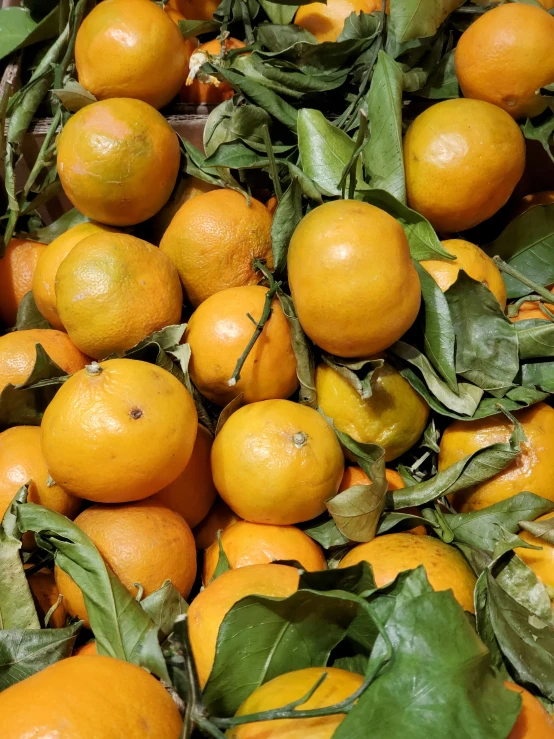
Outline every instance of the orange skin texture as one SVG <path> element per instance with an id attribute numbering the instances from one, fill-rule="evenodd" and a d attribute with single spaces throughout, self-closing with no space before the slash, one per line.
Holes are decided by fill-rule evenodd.
<path id="1" fill-rule="evenodd" d="M 399 573 L 423 565 L 426 571 L 429 582 L 435 591 L 439 591 L 452 589 L 455 598 L 465 610 L 474 613 L 473 594 L 476 578 L 468 563 L 455 548 L 429 536 L 413 536 L 410 532 L 379 535 L 370 542 L 358 545 L 349 551 L 339 564 L 340 568 L 348 567 L 365 560 L 372 566 L 375 582 L 379 588 L 391 583 Z"/>
<path id="2" fill-rule="evenodd" d="M 265 205 L 273 217 L 274 215 L 278 205 L 278 201 L 277 197 L 273 196 L 265 203 Z"/>
<path id="3" fill-rule="evenodd" d="M 41 624 L 44 625 L 44 620 L 46 615 L 52 606 L 58 602 L 59 595 L 59 591 L 55 581 L 53 572 L 45 568 L 33 574 L 28 577 L 28 582 Z M 51 616 L 47 628 L 61 628 L 65 626 L 66 618 L 66 611 L 62 600 Z"/>
<path id="4" fill-rule="evenodd" d="M 98 359 L 130 349 L 153 332 L 180 322 L 182 303 L 182 290 L 177 272 L 170 259 L 152 244 L 127 234 L 108 232 L 100 232 L 87 237 L 75 246 L 61 264 L 56 275 L 55 288 L 57 309 L 62 322 L 75 345 L 88 355 Z"/>
<path id="5" fill-rule="evenodd" d="M 138 224 L 156 214 L 169 198 L 175 184 L 180 164 L 180 154 L 178 138 L 166 120 L 154 108 L 139 100 L 115 98 L 86 106 L 72 116 L 65 125 L 58 139 L 57 150 L 58 171 L 65 194 L 80 211 L 93 220 L 112 226 L 126 226 Z"/>
<path id="6" fill-rule="evenodd" d="M 73 248 L 87 236 L 107 230 L 103 225 L 88 222 L 74 226 L 54 240 L 42 250 L 38 259 L 32 282 L 33 297 L 40 312 L 53 328 L 61 331 L 65 330 L 56 307 L 55 280 L 60 265 Z"/>
<path id="7" fill-rule="evenodd" d="M 160 248 L 172 261 L 177 269 L 188 299 L 194 308 L 212 295 L 226 288 L 257 284 L 261 277 L 260 273 L 253 270 L 252 261 L 258 258 L 266 261 L 268 268 L 272 268 L 271 236 L 272 216 L 264 205 L 252 197 L 250 207 L 244 196 L 233 190 L 219 189 L 196 196 L 184 203 L 173 218 L 160 243 Z"/>
<path id="8" fill-rule="evenodd" d="M 207 515 L 199 525 L 193 530 L 197 549 L 206 549 L 217 540 L 217 532 L 226 530 L 228 527 L 241 520 L 227 505 L 223 500 L 217 499 Z"/>
<path id="9" fill-rule="evenodd" d="M 341 357 L 358 357 L 380 352 L 400 338 L 416 319 L 421 299 L 420 283 L 411 259 L 407 240 L 403 230 L 396 220 L 379 208 L 355 200 L 337 200 L 317 207 L 305 216 L 296 229 L 290 242 L 288 257 L 289 283 L 297 314 L 304 331 L 323 350 Z"/>
<path id="10" fill-rule="evenodd" d="M 520 306 L 517 315 L 509 318 L 510 322 L 516 322 L 524 320 L 542 320 L 553 321 L 539 306 L 539 303 L 532 301 L 525 301 Z M 554 312 L 554 306 L 546 303 L 543 303 L 549 311 Z"/>
<path id="11" fill-rule="evenodd" d="M 232 98 L 235 92 L 232 86 L 228 83 L 224 81 L 219 81 L 219 85 L 213 82 L 204 82 L 195 77 L 191 82 L 187 81 L 181 90 L 180 95 L 181 102 L 195 105 L 205 104 L 206 105 L 217 105 L 226 100 Z M 216 38 L 206 43 L 200 45 L 195 51 L 195 53 L 202 53 L 212 56 L 216 65 L 221 52 L 221 41 Z M 234 38 L 228 38 L 225 42 L 225 51 L 227 52 L 232 49 L 244 48 L 245 44 L 241 41 Z"/>
<path id="12" fill-rule="evenodd" d="M 457 99 L 443 101 L 430 107 L 418 116 L 410 126 L 404 140 L 404 152 L 408 205 L 426 217 L 438 232 L 455 232 L 470 228 L 493 216 L 507 201 L 523 173 L 525 165 L 525 145 L 522 133 L 513 119 L 498 107 L 479 100 Z"/>
<path id="13" fill-rule="evenodd" d="M 189 368 L 192 381 L 203 396 L 223 407 L 240 394 L 244 395 L 244 403 L 280 398 L 288 398 L 298 387 L 296 360 L 292 346 L 289 325 L 276 296 L 271 303 L 271 315 L 241 369 L 239 381 L 231 388 L 227 381 L 232 377 L 237 363 L 253 335 L 254 326 L 248 314 L 257 322 L 261 319 L 268 290 L 263 286 L 249 285 L 220 291 L 201 303 L 190 318 L 184 339 L 191 347 L 191 356 Z"/>
<path id="14" fill-rule="evenodd" d="M 0 320 L 8 327 L 15 326 L 18 307 L 26 293 L 32 289 L 33 276 L 40 256 L 45 249 L 45 245 L 34 241 L 12 238 L 7 246 L 5 254 L 0 260 Z"/>
<path id="15" fill-rule="evenodd" d="M 121 737 L 128 739 L 178 739 L 182 724 L 178 709 L 169 694 L 154 677 L 138 666 L 106 656 L 78 656 L 71 659 L 63 659 L 5 690 L 0 697 L 0 712 L 2 716 L 2 739 L 21 739 L 25 737 L 55 737 L 59 739 L 110 739 Z"/>
<path id="16" fill-rule="evenodd" d="M 174 4 L 185 17 L 190 20 L 213 20 L 213 15 L 219 6 L 221 0 L 174 0 Z"/>
<path id="17" fill-rule="evenodd" d="M 30 329 L 9 333 L 0 337 L 0 392 L 9 384 L 17 385 L 22 384 L 28 379 L 34 367 L 36 359 L 36 345 L 40 344 L 50 358 L 67 374 L 71 374 L 83 368 L 87 362 L 87 358 L 71 341 L 67 334 L 51 329 Z"/>
<path id="18" fill-rule="evenodd" d="M 302 704 L 302 710 L 307 710 L 326 707 L 339 703 L 354 693 L 363 683 L 363 676 L 337 668 L 327 667 L 313 667 L 283 674 L 267 682 L 255 690 L 239 708 L 236 715 L 245 715 L 281 707 L 300 699 L 310 691 L 325 672 L 327 676 L 308 701 Z M 304 737 L 311 739 L 331 739 L 339 725 L 345 719 L 345 713 L 308 719 L 284 719 L 247 724 L 230 729 L 227 734 L 230 739 L 297 739 Z"/>
<path id="19" fill-rule="evenodd" d="M 168 104 L 177 94 L 185 80 L 189 54 L 186 44 L 176 25 L 162 9 L 152 3 L 137 3 L 133 0 L 104 0 L 88 14 L 78 30 L 75 46 L 75 60 L 80 83 L 99 100 L 114 98 L 132 98 L 140 100 L 156 108 L 160 108 Z"/>
<path id="20" fill-rule="evenodd" d="M 344 471 L 344 460 L 341 448 L 331 427 L 315 409 L 285 400 L 268 400 L 244 406 L 231 415 L 215 439 L 211 458 L 214 483 L 221 497 L 241 518 L 257 523 L 288 525 L 310 520 L 326 510 L 325 502 L 337 492 Z"/>
<path id="21" fill-rule="evenodd" d="M 73 656 L 93 655 L 97 655 L 96 640 L 92 640 L 77 648 L 74 652 Z"/>
<path id="22" fill-rule="evenodd" d="M 257 564 L 267 564 L 279 560 L 297 560 L 307 572 L 327 569 L 326 561 L 320 546 L 304 532 L 293 526 L 277 526 L 240 521 L 226 529 L 221 535 L 221 544 L 232 568 L 237 568 Z M 217 539 L 206 551 L 204 556 L 203 577 L 204 584 L 208 584 L 213 577 L 219 558 L 219 543 Z"/>
<path id="23" fill-rule="evenodd" d="M 519 547 L 514 550 L 519 556 L 533 571 L 538 578 L 546 585 L 554 588 L 554 546 L 540 537 L 536 537 L 526 530 L 522 530 L 518 535 L 522 539 L 528 543 L 541 548 L 540 550 L 536 550 Z M 550 512 L 536 519 L 536 523 L 554 518 L 554 512 Z"/>
<path id="24" fill-rule="evenodd" d="M 186 598 L 191 590 L 196 574 L 196 552 L 193 535 L 186 521 L 178 514 L 155 501 L 149 500 L 119 505 L 95 505 L 85 510 L 75 519 L 75 523 L 93 542 L 107 564 L 126 588 L 135 596 L 138 591 L 134 583 L 139 583 L 144 589 L 144 596 L 148 596 L 161 587 L 166 580 L 170 580 L 176 589 Z M 55 577 L 67 611 L 73 616 L 83 619 L 90 629 L 90 624 L 81 590 L 65 572 L 56 566 Z"/>
<path id="25" fill-rule="evenodd" d="M 515 4 L 499 6 L 477 18 L 462 35 L 457 45 L 455 55 L 455 71 L 465 97 L 486 101 L 500 107 L 516 119 L 533 117 L 544 111 L 548 105 L 548 98 L 535 94 L 539 89 L 554 82 L 554 62 L 552 51 L 554 44 L 554 18 L 539 7 Z"/>
<path id="26" fill-rule="evenodd" d="M 300 6 L 294 20 L 294 24 L 305 29 L 314 35 L 319 42 L 333 42 L 337 40 L 343 29 L 346 19 L 353 13 L 360 14 L 361 12 L 370 13 L 375 10 L 381 10 L 381 2 L 377 0 L 328 0 L 326 4 L 314 3 Z"/>
<path id="27" fill-rule="evenodd" d="M 515 724 L 507 739 L 554 739 L 554 722 L 552 718 L 539 701 L 530 693 L 522 687 L 513 683 L 508 681 L 504 681 L 505 687 L 514 692 L 520 693 L 522 700 L 522 707 Z"/>
<path id="28" fill-rule="evenodd" d="M 188 178 L 179 180 L 167 203 L 162 208 L 148 223 L 149 228 L 147 240 L 155 244 L 159 245 L 164 233 L 167 229 L 173 218 L 182 205 L 189 200 L 204 193 L 219 189 L 216 186 L 194 177 L 186 177 Z"/>
<path id="29" fill-rule="evenodd" d="M 196 527 L 206 516 L 217 498 L 217 492 L 213 483 L 210 462 L 210 457 L 213 440 L 211 433 L 203 425 L 199 424 L 196 438 L 191 456 L 183 472 L 172 482 L 151 498 L 181 515 L 191 528 Z"/>
<path id="30" fill-rule="evenodd" d="M 187 621 L 191 645 L 201 687 L 206 684 L 215 658 L 218 632 L 224 617 L 234 604 L 243 598 L 253 594 L 278 598 L 284 598 L 293 594 L 298 588 L 299 573 L 295 568 L 283 565 L 269 564 L 257 564 L 230 570 L 222 574 L 195 597 L 188 610 Z"/>
<path id="31" fill-rule="evenodd" d="M 431 275 L 440 288 L 444 293 L 456 280 L 460 270 L 465 271 L 468 276 L 475 280 L 483 283 L 494 295 L 504 310 L 506 303 L 506 289 L 501 273 L 492 259 L 480 248 L 470 242 L 460 239 L 450 239 L 441 242 L 446 251 L 455 256 L 455 260 L 450 261 L 442 260 L 424 260 L 420 262 L 421 266 Z"/>
<path id="32" fill-rule="evenodd" d="M 522 442 L 522 453 L 504 470 L 485 482 L 454 494 L 450 502 L 459 513 L 479 510 L 524 491 L 532 492 L 549 500 L 554 500 L 554 489 L 552 483 L 552 460 L 554 453 L 554 410 L 542 402 L 514 414 L 523 426 L 527 441 Z M 499 442 L 507 443 L 513 429 L 511 422 L 501 414 L 483 419 L 465 422 L 456 421 L 447 427 L 441 439 L 438 463 L 440 472 L 464 457 L 488 445 Z"/>
<path id="33" fill-rule="evenodd" d="M 78 372 L 63 385 L 47 408 L 42 421 L 42 449 L 52 477 L 76 496 L 97 502 L 118 503 L 143 499 L 157 492 L 177 478 L 186 466 L 191 456 L 197 431 L 197 414 L 191 395 L 172 374 L 153 364 L 131 359 L 114 359 L 100 364 L 101 372 L 91 373 L 88 369 Z"/>

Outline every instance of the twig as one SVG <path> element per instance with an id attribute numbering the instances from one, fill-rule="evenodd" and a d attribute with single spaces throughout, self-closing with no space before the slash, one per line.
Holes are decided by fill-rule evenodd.
<path id="1" fill-rule="evenodd" d="M 262 130 L 264 141 L 269 162 L 270 175 L 274 186 L 275 192 L 278 202 L 280 202 L 282 198 L 282 191 L 278 173 L 277 165 L 267 124 L 263 124 Z"/>
<path id="2" fill-rule="evenodd" d="M 554 304 L 554 296 L 550 291 L 534 282 L 528 278 L 523 274 L 506 263 L 498 256 L 494 256 L 493 259 L 499 269 L 532 289 L 536 293 L 542 297 L 545 302 L 552 304 Z"/>

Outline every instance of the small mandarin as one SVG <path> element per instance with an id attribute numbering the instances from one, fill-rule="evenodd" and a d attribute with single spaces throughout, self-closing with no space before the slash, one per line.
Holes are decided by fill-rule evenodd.
<path id="1" fill-rule="evenodd" d="M 41 243 L 25 239 L 11 238 L 4 255 L 0 260 L 0 320 L 8 327 L 15 326 L 18 308 L 23 298 L 32 288 L 34 275 L 40 256 L 47 247 Z"/>

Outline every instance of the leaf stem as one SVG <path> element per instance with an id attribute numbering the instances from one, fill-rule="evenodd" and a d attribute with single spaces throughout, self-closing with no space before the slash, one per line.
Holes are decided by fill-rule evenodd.
<path id="1" fill-rule="evenodd" d="M 282 198 L 282 190 L 278 173 L 277 165 L 267 124 L 264 124 L 262 128 L 263 136 L 269 163 L 270 175 L 274 186 L 275 192 L 278 202 L 280 202 Z"/>
<path id="2" fill-rule="evenodd" d="M 497 255 L 492 258 L 500 270 L 529 287 L 536 293 L 542 297 L 545 302 L 552 304 L 554 304 L 554 295 L 548 290 L 542 286 L 532 281 L 523 274 L 509 265 Z"/>
<path id="3" fill-rule="evenodd" d="M 255 41 L 254 35 L 252 30 L 252 26 L 249 12 L 247 0 L 241 0 L 241 6 L 242 16 L 245 32 L 245 36 L 248 46 L 252 45 Z"/>

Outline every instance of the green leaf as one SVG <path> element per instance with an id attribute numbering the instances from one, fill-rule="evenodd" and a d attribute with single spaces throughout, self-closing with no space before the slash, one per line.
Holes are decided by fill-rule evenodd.
<path id="1" fill-rule="evenodd" d="M 271 233 L 273 259 L 275 272 L 279 274 L 285 270 L 286 266 L 289 243 L 294 231 L 302 218 L 302 190 L 297 178 L 293 177 L 289 186 L 279 201 L 273 219 Z"/>
<path id="2" fill-rule="evenodd" d="M 520 521 L 521 528 L 529 532 L 534 536 L 545 541 L 546 543 L 554 545 L 554 519 L 551 518 L 543 521 Z"/>
<path id="3" fill-rule="evenodd" d="M 142 642 L 139 660 L 139 664 L 150 672 L 157 676 L 167 684 L 171 686 L 171 681 L 159 641 L 158 629 L 154 627 L 147 632 Z"/>
<path id="4" fill-rule="evenodd" d="M 358 360 L 344 359 L 323 353 L 322 358 L 325 363 L 350 383 L 364 401 L 372 396 L 372 389 L 371 385 L 373 373 L 384 365 L 384 359 L 364 359 Z"/>
<path id="5" fill-rule="evenodd" d="M 221 533 L 219 530 L 217 533 L 218 550 L 218 559 L 216 567 L 210 581 L 211 582 L 224 573 L 230 570 L 231 568 L 228 558 L 224 550 L 221 539 Z"/>
<path id="6" fill-rule="evenodd" d="M 334 520 L 327 514 L 322 514 L 322 516 L 305 524 L 299 524 L 299 526 L 304 532 L 321 545 L 324 549 L 328 549 L 342 547 L 350 543 L 350 540 L 340 532 Z"/>
<path id="7" fill-rule="evenodd" d="M 273 0 L 259 0 L 260 4 L 268 16 L 272 23 L 277 24 L 286 25 L 291 23 L 301 2 L 295 2 L 295 4 L 287 4 L 271 1 Z"/>
<path id="8" fill-rule="evenodd" d="M 554 117 L 552 110 L 548 109 L 545 113 L 538 117 L 533 119 L 528 119 L 522 127 L 523 133 L 526 139 L 539 141 L 550 158 L 554 161 L 554 155 L 551 146 L 552 136 L 554 132 Z"/>
<path id="9" fill-rule="evenodd" d="M 16 7 L 11 7 L 0 10 L 0 59 L 2 59 L 23 45 L 28 36 L 33 32 L 37 24 L 33 20 L 28 10 Z"/>
<path id="10" fill-rule="evenodd" d="M 368 118 L 370 127 L 370 139 L 363 151 L 363 158 L 366 171 L 369 175 L 369 183 L 372 188 L 380 189 L 388 192 L 402 203 L 406 203 L 406 192 L 402 137 L 402 94 L 404 73 L 401 67 L 389 56 L 384 51 L 380 51 L 374 71 L 367 101 Z"/>
<path id="11" fill-rule="evenodd" d="M 504 560 L 499 568 L 495 567 L 495 573 L 497 581 L 504 591 L 532 614 L 554 627 L 554 614 L 550 597 L 545 586 L 527 564 L 523 562 L 521 558 L 514 553 Z"/>
<path id="12" fill-rule="evenodd" d="M 310 346 L 301 326 L 295 311 L 294 305 L 291 297 L 279 289 L 277 295 L 282 309 L 287 319 L 291 332 L 291 340 L 297 366 L 297 374 L 300 385 L 300 403 L 314 408 L 317 407 L 317 396 L 315 386 L 315 368 L 313 356 Z"/>
<path id="13" fill-rule="evenodd" d="M 68 80 L 63 88 L 50 90 L 56 96 L 67 110 L 71 112 L 75 112 L 98 100 L 94 96 L 75 80 Z"/>
<path id="14" fill-rule="evenodd" d="M 344 591 L 365 598 L 377 589 L 373 575 L 372 569 L 368 562 L 363 561 L 351 566 L 340 569 L 322 570 L 314 572 L 302 571 L 300 575 L 298 589 L 323 592 L 332 591 Z"/>
<path id="15" fill-rule="evenodd" d="M 269 162 L 267 156 L 262 155 L 249 148 L 240 140 L 222 142 L 215 151 L 205 161 L 204 165 L 206 168 L 219 167 L 223 167 L 233 169 L 260 169 L 266 167 Z"/>
<path id="16" fill-rule="evenodd" d="M 179 29 L 184 39 L 192 38 L 203 34 L 218 31 L 221 25 L 218 21 L 179 20 L 178 25 Z"/>
<path id="17" fill-rule="evenodd" d="M 272 59 L 264 61 L 258 52 L 248 56 L 238 56 L 233 63 L 233 68 L 239 71 L 247 77 L 280 94 L 301 100 L 307 93 L 323 92 L 337 89 L 344 84 L 348 76 L 348 69 L 319 69 L 315 70 L 299 68 L 290 64 L 284 67 L 276 66 Z"/>
<path id="18" fill-rule="evenodd" d="M 73 523 L 60 514 L 33 503 L 18 506 L 17 515 L 20 528 L 23 532 L 33 531 L 40 547 L 54 553 L 56 564 L 73 579 L 82 591 L 89 619 L 97 644 L 98 653 L 137 663 L 140 655 L 141 642 L 153 624 L 146 612 L 106 565 L 90 538 Z"/>
<path id="19" fill-rule="evenodd" d="M 451 99 L 459 97 L 459 86 L 455 71 L 455 49 L 451 49 L 441 60 L 439 64 L 430 75 L 425 85 L 417 94 L 420 96 L 435 100 Z"/>
<path id="20" fill-rule="evenodd" d="M 399 42 L 403 42 L 423 37 L 429 37 L 434 35 L 441 24 L 445 21 L 449 14 L 463 4 L 463 0 L 397 0 L 391 3 L 390 13 L 389 30 Z"/>
<path id="21" fill-rule="evenodd" d="M 514 323 L 516 330 L 518 339 L 520 359 L 525 360 L 536 358 L 550 357 L 554 357 L 554 324 L 545 320 L 527 320 Z"/>
<path id="22" fill-rule="evenodd" d="M 48 329 L 52 327 L 39 311 L 36 305 L 32 291 L 28 291 L 23 298 L 18 308 L 16 323 L 15 328 L 17 331 L 31 329 Z"/>
<path id="23" fill-rule="evenodd" d="M 554 362 L 544 362 L 529 363 L 521 365 L 521 377 L 523 385 L 537 386 L 550 393 L 554 393 Z"/>
<path id="24" fill-rule="evenodd" d="M 160 588 L 144 598 L 140 601 L 140 605 L 157 627 L 156 632 L 160 630 L 165 638 L 172 632 L 174 623 L 178 616 L 185 614 L 188 609 L 188 605 L 177 589 L 173 585 L 170 580 L 166 580 Z"/>
<path id="25" fill-rule="evenodd" d="M 74 226 L 91 220 L 82 214 L 76 208 L 72 208 L 61 216 L 55 221 L 37 231 L 22 235 L 34 240 L 48 244 Z"/>

